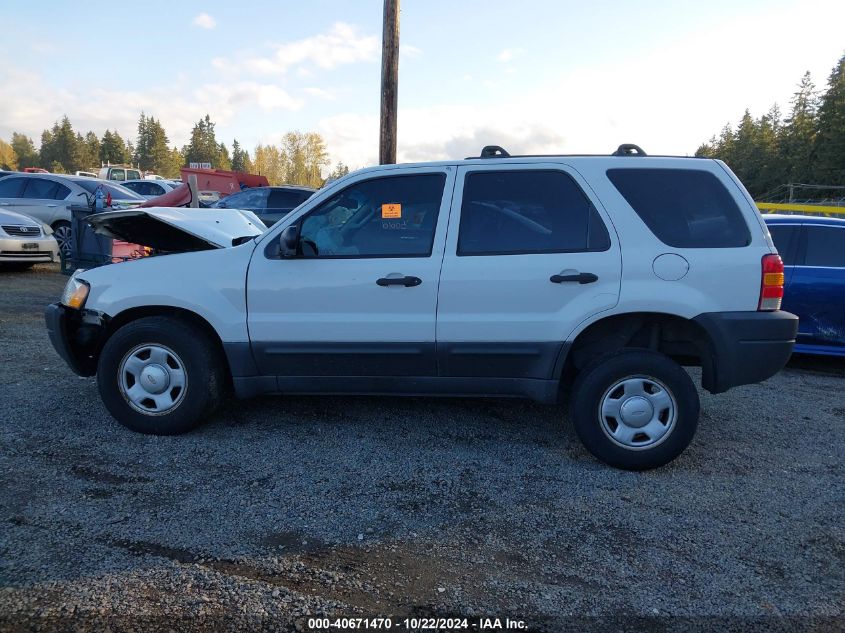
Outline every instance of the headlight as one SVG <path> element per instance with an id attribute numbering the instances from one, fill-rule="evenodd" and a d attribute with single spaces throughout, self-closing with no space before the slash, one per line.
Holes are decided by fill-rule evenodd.
<path id="1" fill-rule="evenodd" d="M 54 232 L 50 226 L 46 224 L 42 224 L 41 226 L 42 230 L 44 236 L 49 236 L 53 235 Z"/>
<path id="2" fill-rule="evenodd" d="M 68 281 L 61 298 L 61 303 L 68 307 L 76 309 L 81 309 L 84 305 L 89 293 L 90 287 L 88 283 L 82 280 L 77 279 L 74 274 Z"/>

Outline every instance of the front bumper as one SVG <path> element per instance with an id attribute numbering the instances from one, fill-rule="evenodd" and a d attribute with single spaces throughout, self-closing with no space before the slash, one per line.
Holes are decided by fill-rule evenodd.
<path id="1" fill-rule="evenodd" d="M 48 305 L 45 312 L 45 319 L 50 341 L 56 351 L 74 372 L 81 376 L 91 376 L 95 374 L 97 361 L 107 325 L 107 320 L 105 316 L 92 311 L 71 309 L 59 303 Z"/>
<path id="2" fill-rule="evenodd" d="M 59 261 L 59 249 L 55 238 L 42 236 L 30 238 L 0 237 L 0 263 L 14 263 L 29 262 L 36 263 L 55 262 Z M 36 248 L 26 249 L 22 247 L 26 244 L 37 244 Z"/>
<path id="3" fill-rule="evenodd" d="M 702 386 L 712 393 L 720 393 L 736 386 L 760 382 L 774 375 L 784 367 L 792 353 L 798 328 L 798 317 L 788 312 L 775 311 L 771 312 L 726 312 L 704 313 L 692 319 L 708 334 L 710 342 L 709 354 L 703 361 Z"/>

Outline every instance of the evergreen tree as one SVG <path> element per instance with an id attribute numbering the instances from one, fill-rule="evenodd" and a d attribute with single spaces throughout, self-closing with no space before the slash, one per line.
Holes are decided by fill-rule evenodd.
<path id="1" fill-rule="evenodd" d="M 785 165 L 785 182 L 810 182 L 813 178 L 814 147 L 818 124 L 817 105 L 817 94 L 810 73 L 806 72 L 799 83 L 798 90 L 793 96 L 791 103 L 791 112 L 785 123 L 782 135 L 781 146 L 781 155 Z"/>
<path id="2" fill-rule="evenodd" d="M 67 116 L 63 116 L 61 122 L 56 122 L 49 133 L 48 146 L 49 163 L 45 161 L 45 156 L 41 157 L 42 166 L 49 165 L 50 171 L 56 170 L 56 164 L 61 165 L 62 173 L 72 173 L 76 168 L 79 158 L 79 141 Z"/>
<path id="3" fill-rule="evenodd" d="M 122 138 L 117 131 L 113 132 L 107 129 L 102 138 L 100 153 L 100 162 L 106 164 L 121 164 L 126 162 L 127 148 Z"/>
<path id="4" fill-rule="evenodd" d="M 142 110 L 139 119 L 137 133 L 137 139 L 133 157 L 134 162 L 143 170 L 149 170 L 152 166 L 152 162 L 150 154 L 150 145 L 148 120 Z"/>
<path id="5" fill-rule="evenodd" d="M 85 135 L 84 139 L 80 138 L 80 157 L 78 169 L 82 170 L 89 171 L 97 167 L 100 161 L 100 140 L 94 132 L 90 131 Z"/>
<path id="6" fill-rule="evenodd" d="M 14 151 L 17 158 L 17 168 L 22 170 L 27 167 L 33 167 L 38 166 L 40 162 L 38 152 L 35 147 L 31 138 L 23 134 L 16 132 L 12 134 L 11 146 Z"/>
<path id="7" fill-rule="evenodd" d="M 249 154 L 246 150 L 242 149 L 236 138 L 233 142 L 232 157 L 231 156 L 232 170 L 234 171 L 250 173 L 253 169 Z"/>
<path id="8" fill-rule="evenodd" d="M 220 145 L 217 143 L 215 135 L 215 125 L 210 119 L 208 114 L 195 124 L 192 130 L 190 141 L 183 149 L 186 162 L 211 163 L 213 168 L 220 167 L 221 155 Z M 228 161 L 228 155 L 224 158 Z"/>
<path id="9" fill-rule="evenodd" d="M 822 97 L 818 112 L 818 134 L 816 138 L 815 151 L 816 162 L 814 172 L 816 181 L 823 184 L 836 185 L 845 184 L 845 54 L 833 69 L 828 79 L 828 89 Z"/>

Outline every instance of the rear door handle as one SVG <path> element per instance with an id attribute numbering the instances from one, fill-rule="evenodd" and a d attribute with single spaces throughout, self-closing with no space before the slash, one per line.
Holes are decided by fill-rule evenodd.
<path id="1" fill-rule="evenodd" d="M 376 281 L 377 285 L 384 287 L 397 285 L 401 285 L 407 287 L 412 287 L 420 285 L 423 281 L 419 278 L 414 276 L 401 276 L 397 277 L 388 277 L 380 278 Z"/>
<path id="2" fill-rule="evenodd" d="M 557 274 L 550 276 L 550 281 L 554 283 L 576 282 L 582 285 L 595 282 L 598 280 L 598 276 L 592 273 L 588 273 L 567 274 L 565 275 Z"/>

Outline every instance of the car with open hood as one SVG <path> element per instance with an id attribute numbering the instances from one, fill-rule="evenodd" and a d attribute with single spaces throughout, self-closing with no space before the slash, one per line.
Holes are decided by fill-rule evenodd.
<path id="1" fill-rule="evenodd" d="M 179 434 L 200 426 L 231 390 L 238 398 L 263 394 L 328 393 L 521 397 L 553 405 L 569 393 L 569 419 L 590 453 L 614 467 L 637 470 L 661 466 L 678 456 L 693 439 L 699 420 L 699 394 L 685 366 L 701 366 L 701 386 L 713 394 L 766 379 L 784 367 L 793 349 L 798 319 L 780 309 L 784 282 L 783 265 L 750 194 L 722 161 L 708 159 L 646 156 L 637 146 L 625 145 L 609 156 L 509 156 L 501 147 L 486 147 L 477 158 L 407 165 L 384 165 L 356 171 L 327 185 L 266 231 L 245 214 L 231 210 L 142 209 L 95 214 L 90 222 L 109 236 L 150 245 L 162 255 L 76 272 L 68 282 L 61 300 L 46 309 L 47 330 L 54 347 L 78 375 L 95 376 L 105 408 L 124 426 L 143 433 Z"/>

